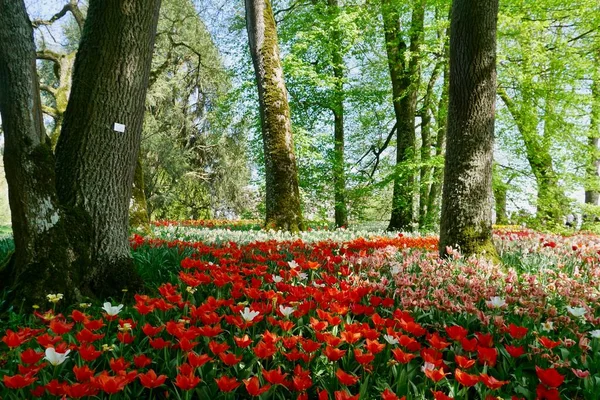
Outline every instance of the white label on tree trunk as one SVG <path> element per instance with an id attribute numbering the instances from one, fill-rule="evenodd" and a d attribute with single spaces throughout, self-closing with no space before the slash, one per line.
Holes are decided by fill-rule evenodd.
<path id="1" fill-rule="evenodd" d="M 114 131 L 122 133 L 126 132 L 125 131 L 125 125 L 120 123 L 117 123 L 115 122 L 113 127 Z"/>

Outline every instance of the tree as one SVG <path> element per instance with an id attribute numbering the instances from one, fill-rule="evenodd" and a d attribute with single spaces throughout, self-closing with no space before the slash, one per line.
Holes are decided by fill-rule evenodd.
<path id="1" fill-rule="evenodd" d="M 494 134 L 496 83 L 496 38 L 498 7 L 498 0 L 453 0 L 450 33 L 450 76 L 447 142 L 443 189 L 439 252 L 445 256 L 447 246 L 458 248 L 466 255 L 487 253 L 492 258 L 496 253 L 492 238 L 492 170 Z"/>
<path id="2" fill-rule="evenodd" d="M 276 27 L 270 0 L 245 0 L 246 24 L 258 91 L 265 164 L 266 186 L 266 227 L 295 231 L 303 229 L 303 225 L 298 184 L 298 178 L 287 93 L 280 60 Z"/>
<path id="3" fill-rule="evenodd" d="M 387 54 L 392 88 L 394 113 L 396 118 L 396 170 L 394 174 L 394 185 L 392 203 L 392 211 L 388 230 L 410 229 L 413 221 L 413 194 L 415 178 L 414 173 L 408 166 L 414 159 L 416 150 L 415 143 L 415 119 L 420 76 L 420 60 L 419 47 L 422 40 L 425 14 L 424 1 L 416 1 L 413 8 L 409 35 L 410 43 L 406 43 L 402 36 L 400 25 L 400 16 L 394 3 L 390 0 L 381 0 L 381 11 L 383 19 Z M 406 56 L 410 60 L 405 63 Z"/>
<path id="4" fill-rule="evenodd" d="M 596 49 L 594 52 L 595 67 L 593 71 L 591 92 L 592 98 L 590 124 L 588 135 L 589 154 L 586 168 L 585 195 L 585 203 L 595 206 L 599 206 L 598 201 L 600 197 L 600 139 L 600 49 Z"/>
<path id="5" fill-rule="evenodd" d="M 105 296 L 117 294 L 125 283 L 133 290 L 141 288 L 141 281 L 134 268 L 128 245 L 128 210 L 142 124 L 145 96 L 160 2 L 135 0 L 127 2 L 91 0 L 74 68 L 72 88 L 56 150 L 56 165 L 55 169 L 49 141 L 43 132 L 39 91 L 35 71 L 35 54 L 29 21 L 22 1 L 16 4 L 7 0 L 1 3 L 0 13 L 7 21 L 1 34 L 9 38 L 0 43 L 4 69 L 8 69 L 5 92 L 15 94 L 3 97 L 2 110 L 7 142 L 11 141 L 11 149 L 6 160 L 9 185 L 15 242 L 15 254 L 8 271 L 12 280 L 2 282 L 19 288 L 18 294 L 30 301 L 41 301 L 48 292 L 61 291 L 74 300 L 82 295 Z M 20 62 L 26 74 L 14 75 L 14 67 Z M 15 168 L 15 160 L 23 164 L 9 174 L 7 168 Z M 11 159 L 13 154 L 22 155 L 20 160 Z M 20 115 L 14 109 L 30 111 Z M 23 61 L 12 58 L 16 52 Z M 22 198 L 30 198 L 26 205 Z M 23 207 L 34 208 L 30 212 Z M 4 121 L 5 112 L 9 119 Z"/>
<path id="6" fill-rule="evenodd" d="M 77 0 L 70 0 L 65 6 L 48 20 L 37 19 L 32 21 L 32 25 L 36 28 L 51 25 L 69 13 L 74 17 L 70 25 L 75 25 L 74 29 L 66 29 L 66 38 L 68 42 L 64 52 L 53 51 L 44 44 L 41 49 L 37 51 L 37 59 L 51 63 L 51 76 L 44 76 L 43 72 L 50 69 L 44 69 L 42 64 L 40 79 L 40 88 L 42 92 L 42 112 L 53 119 L 53 127 L 49 135 L 54 149 L 57 142 L 62 125 L 63 117 L 67 107 L 72 81 L 72 74 L 74 62 L 77 51 L 77 46 L 85 20 L 84 12 L 80 8 Z"/>
<path id="7" fill-rule="evenodd" d="M 13 283 L 14 292 L 38 299 L 53 291 L 72 294 L 69 289 L 75 277 L 71 268 L 70 249 L 66 235 L 66 223 L 55 188 L 54 158 L 49 140 L 44 130 L 38 78 L 36 70 L 36 54 L 33 39 L 33 31 L 23 1 L 0 0 L 0 109 L 5 140 L 4 163 L 9 191 L 9 200 L 14 241 L 16 251 L 9 265 L 0 271 L 0 281 L 2 285 Z"/>
<path id="8" fill-rule="evenodd" d="M 336 20 L 340 12 L 340 8 L 338 0 L 328 0 L 328 10 L 332 17 L 334 26 L 331 38 L 333 43 L 331 60 L 333 68 L 334 82 L 334 89 L 332 111 L 334 118 L 334 155 L 333 166 L 334 188 L 334 215 L 336 227 L 348 226 L 348 212 L 346 202 L 346 181 L 344 167 L 344 88 L 345 66 L 341 49 L 342 43 L 342 33 L 339 26 L 339 21 Z"/>
<path id="9" fill-rule="evenodd" d="M 244 188 L 248 184 L 249 174 L 246 155 L 245 128 L 238 125 L 239 121 L 232 116 L 237 109 L 229 105 L 238 94 L 231 90 L 231 81 L 211 36 L 190 0 L 163 0 L 160 13 L 143 130 L 141 148 L 148 210 L 153 218 L 177 220 L 184 219 L 210 218 L 221 213 L 239 215 L 249 208 Z"/>

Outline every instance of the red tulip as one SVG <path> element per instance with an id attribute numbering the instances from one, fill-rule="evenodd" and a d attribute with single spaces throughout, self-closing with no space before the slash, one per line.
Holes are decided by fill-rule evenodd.
<path id="1" fill-rule="evenodd" d="M 217 385 L 222 392 L 229 392 L 233 391 L 242 384 L 234 377 L 222 376 L 218 379 L 215 379 Z"/>
<path id="2" fill-rule="evenodd" d="M 358 382 L 359 378 L 351 374 L 346 373 L 346 372 L 339 368 L 338 367 L 336 374 L 337 377 L 340 383 L 346 386 L 350 386 L 355 384 Z"/>
<path id="3" fill-rule="evenodd" d="M 30 385 L 38 379 L 34 377 L 29 375 L 17 375 L 11 376 L 5 375 L 3 378 L 3 382 L 6 387 L 10 389 L 20 389 Z"/>
<path id="4" fill-rule="evenodd" d="M 270 384 L 267 384 L 261 387 L 260 384 L 258 377 L 254 376 L 248 379 L 244 379 L 243 382 L 245 386 L 248 393 L 252 396 L 259 396 L 269 390 L 271 386 Z"/>
<path id="5" fill-rule="evenodd" d="M 545 385 L 551 388 L 556 388 L 560 386 L 564 382 L 565 376 L 560 374 L 557 370 L 553 368 L 543 369 L 537 366 L 536 367 L 536 373 L 541 382 Z"/>
<path id="6" fill-rule="evenodd" d="M 161 375 L 157 376 L 157 375 L 153 369 L 151 369 L 145 374 L 137 374 L 141 384 L 146 388 L 153 389 L 164 384 L 167 377 L 165 375 Z"/>
<path id="7" fill-rule="evenodd" d="M 473 386 L 478 383 L 480 379 L 479 376 L 475 375 L 471 375 L 459 369 L 455 369 L 455 377 L 458 382 L 462 385 L 468 387 Z"/>

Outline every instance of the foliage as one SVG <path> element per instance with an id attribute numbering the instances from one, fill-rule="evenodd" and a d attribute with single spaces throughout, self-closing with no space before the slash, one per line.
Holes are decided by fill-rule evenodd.
<path id="1" fill-rule="evenodd" d="M 157 218 L 186 219 L 209 218 L 216 214 L 226 215 L 230 214 L 239 215 L 248 205 L 245 191 L 249 174 L 245 156 L 246 142 L 244 134 L 235 123 L 232 109 L 226 94 L 230 87 L 230 79 L 222 64 L 221 57 L 203 22 L 199 19 L 191 2 L 187 0 L 172 0 L 164 3 L 161 9 L 150 89 L 148 94 L 142 148 L 146 195 L 151 216 Z"/>

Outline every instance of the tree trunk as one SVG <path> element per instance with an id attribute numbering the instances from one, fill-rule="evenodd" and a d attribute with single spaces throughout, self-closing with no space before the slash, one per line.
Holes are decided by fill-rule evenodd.
<path id="1" fill-rule="evenodd" d="M 437 122 L 438 127 L 437 132 L 435 150 L 435 157 L 443 157 L 446 151 L 445 147 L 447 126 L 449 91 L 449 42 L 447 41 L 445 47 L 445 59 L 442 89 L 442 93 L 438 103 Z M 425 226 L 433 226 L 434 222 L 438 220 L 441 206 L 440 204 L 441 192 L 444 171 L 442 164 L 435 166 L 432 173 L 432 183 L 427 198 L 427 206 L 425 222 Z"/>
<path id="2" fill-rule="evenodd" d="M 496 224 L 501 225 L 506 225 L 508 222 L 507 210 L 506 206 L 507 202 L 507 192 L 508 186 L 504 182 L 500 182 L 498 185 L 494 185 L 493 189 L 495 204 L 496 220 Z"/>
<path id="3" fill-rule="evenodd" d="M 442 256 L 446 255 L 446 247 L 459 248 L 464 255 L 485 254 L 490 258 L 498 257 L 492 239 L 492 170 L 494 135 L 496 83 L 496 40 L 498 0 L 454 0 L 452 7 L 450 46 L 450 76 L 447 144 L 443 190 L 439 251 Z"/>
<path id="4" fill-rule="evenodd" d="M 142 158 L 138 156 L 135 169 L 132 191 L 132 197 L 129 212 L 129 224 L 133 227 L 141 227 L 145 229 L 149 229 L 149 217 L 147 203 L 144 188 L 144 175 L 142 163 Z"/>
<path id="5" fill-rule="evenodd" d="M 410 229 L 413 221 L 413 200 L 414 178 L 412 168 L 407 168 L 407 164 L 414 160 L 415 152 L 415 117 L 420 73 L 419 68 L 420 64 L 419 47 L 422 39 L 424 19 L 424 5 L 420 3 L 415 5 L 412 14 L 410 37 L 410 48 L 402 39 L 400 24 L 400 16 L 390 0 L 381 0 L 381 9 L 384 26 L 386 48 L 392 86 L 393 104 L 397 125 L 396 168 L 394 175 L 394 182 L 392 204 L 392 211 L 388 230 L 403 230 Z M 406 50 L 410 50 L 410 58 L 406 67 L 404 67 Z"/>
<path id="6" fill-rule="evenodd" d="M 266 186 L 266 227 L 294 231 L 303 230 L 303 225 L 298 184 L 298 178 L 287 93 L 280 60 L 276 27 L 270 0 L 245 0 L 247 30 L 258 90 L 265 164 Z"/>
<path id="7" fill-rule="evenodd" d="M 0 286 L 7 287 L 11 286 L 16 300 L 24 299 L 28 303 L 44 304 L 46 293 L 62 293 L 72 300 L 76 297 L 77 285 L 73 282 L 78 279 L 72 267 L 70 247 L 67 242 L 65 220 L 57 198 L 55 187 L 54 160 L 50 142 L 44 131 L 32 28 L 22 0 L 0 0 L 0 109 L 5 140 L 4 163 L 9 194 L 15 252 L 10 262 L 0 274 Z"/>
<path id="8" fill-rule="evenodd" d="M 590 123 L 590 129 L 588 133 L 589 159 L 586 170 L 585 201 L 586 204 L 597 206 L 600 196 L 600 105 L 600 51 L 596 51 L 595 55 L 596 65 L 596 70 L 593 78 L 592 89 L 592 109 Z"/>
<path id="9" fill-rule="evenodd" d="M 435 84 L 438 79 L 440 71 L 445 61 L 441 60 L 436 63 L 429 81 L 420 114 L 421 118 L 421 147 L 420 178 L 419 211 L 419 228 L 423 228 L 427 227 L 428 203 L 428 197 L 432 184 L 432 175 L 433 169 L 431 164 L 432 150 L 431 122 L 432 124 L 431 112 L 432 104 L 434 100 L 434 94 L 433 92 Z"/>
<path id="10" fill-rule="evenodd" d="M 344 165 L 344 91 L 345 67 L 341 50 L 342 42 L 342 35 L 338 25 L 340 22 L 333 20 L 334 27 L 332 33 L 332 58 L 333 70 L 335 81 L 335 90 L 332 108 L 334 119 L 334 156 L 333 165 L 335 212 L 335 223 L 336 227 L 347 227 L 348 223 L 348 216 L 346 200 L 346 183 Z M 334 20 L 339 14 L 339 7 L 338 0 L 328 0 L 328 5 L 331 16 Z"/>
<path id="11" fill-rule="evenodd" d="M 72 218 L 72 224 L 84 227 L 90 234 L 82 237 L 77 230 L 71 231 L 71 242 L 80 244 L 76 251 L 85 269 L 84 283 L 98 296 L 114 295 L 126 286 L 133 290 L 141 288 L 141 281 L 134 268 L 128 241 L 128 214 L 135 168 L 139 150 L 145 99 L 160 4 L 160 0 L 91 0 L 74 68 L 71 94 L 56 152 L 57 189 L 60 200 Z M 124 125 L 124 132 L 120 132 L 119 124 Z"/>
<path id="12" fill-rule="evenodd" d="M 548 221 L 560 222 L 562 217 L 566 198 L 563 190 L 559 184 L 557 175 L 554 170 L 549 144 L 538 135 L 539 118 L 534 108 L 533 94 L 530 89 L 531 83 L 526 83 L 522 95 L 522 104 L 517 105 L 502 88 L 498 88 L 498 93 L 512 116 L 523 139 L 527 159 L 531 170 L 535 178 L 537 186 L 537 214 L 539 218 Z"/>

